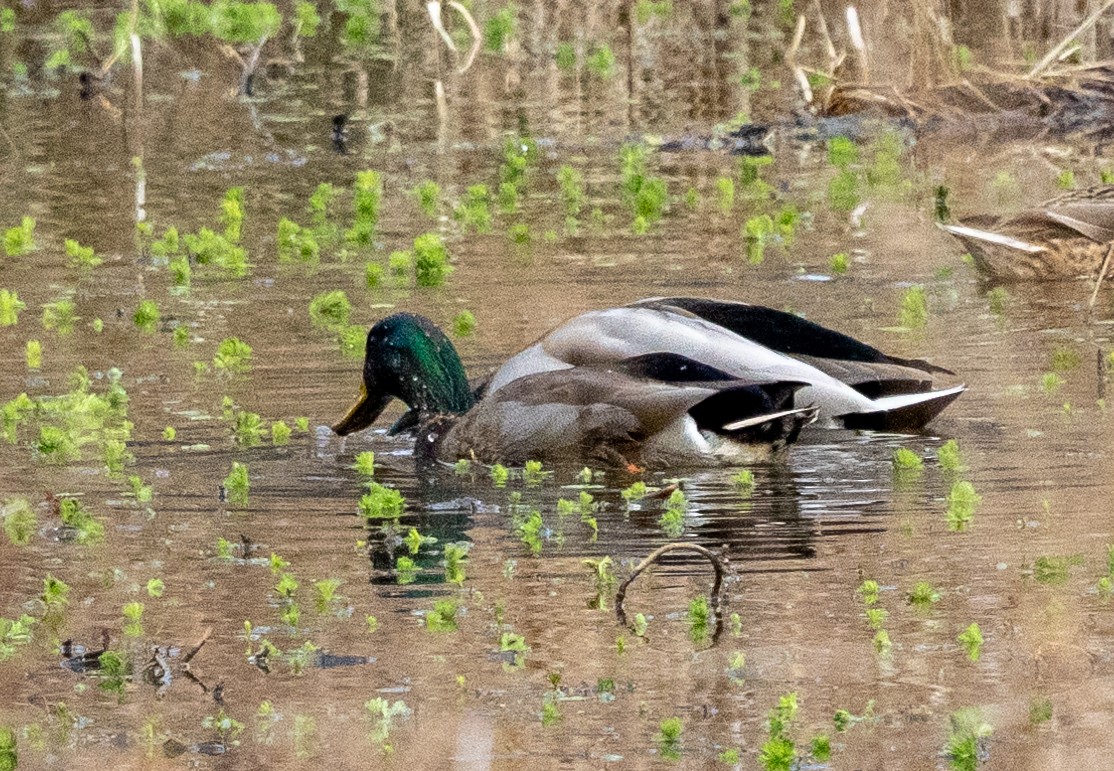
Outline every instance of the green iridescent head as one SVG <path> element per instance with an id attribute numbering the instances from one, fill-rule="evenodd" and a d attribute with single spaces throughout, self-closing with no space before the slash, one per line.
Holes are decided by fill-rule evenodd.
<path id="1" fill-rule="evenodd" d="M 360 398 L 343 419 L 333 426 L 334 432 L 342 436 L 361 430 L 371 425 L 393 398 L 398 398 L 423 417 L 444 414 L 462 414 L 473 407 L 474 399 L 458 354 L 451 342 L 431 321 L 420 315 L 401 313 L 386 318 L 375 324 L 368 333 Z"/>

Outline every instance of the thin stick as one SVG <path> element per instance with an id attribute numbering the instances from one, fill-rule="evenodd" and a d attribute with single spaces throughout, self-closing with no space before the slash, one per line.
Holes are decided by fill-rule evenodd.
<path id="1" fill-rule="evenodd" d="M 1061 54 L 1077 37 L 1090 29 L 1097 21 L 1101 15 L 1114 6 L 1114 0 L 1107 0 L 1102 5 L 1086 18 L 1045 55 L 1029 72 L 1026 77 L 1032 79 L 1038 77 L 1059 58 Z"/>
<path id="2" fill-rule="evenodd" d="M 188 664 L 198 653 L 210 637 L 212 633 L 212 627 L 208 627 L 204 632 L 201 638 L 192 649 L 183 656 L 183 663 Z"/>
<path id="3" fill-rule="evenodd" d="M 1102 283 L 1106 275 L 1114 248 L 1114 244 L 1111 244 L 1108 248 L 1104 257 L 1096 283 L 1089 302 L 1089 308 L 1093 308 L 1096 302 L 1098 293 Z"/>
<path id="4" fill-rule="evenodd" d="M 717 620 L 717 627 L 713 639 L 718 636 L 722 624 L 720 595 L 726 568 L 722 559 L 707 548 L 696 544 L 677 542 L 662 545 L 652 552 L 635 567 L 630 575 L 618 588 L 615 598 L 615 608 L 619 623 L 626 626 L 628 623 L 624 608 L 626 592 L 631 583 L 645 570 L 663 555 L 670 552 L 686 550 L 695 552 L 704 556 L 712 563 L 715 572 L 713 584 L 710 596 L 712 609 Z"/>
<path id="5" fill-rule="evenodd" d="M 457 72 L 464 75 L 472 65 L 476 56 L 480 49 L 482 41 L 482 33 L 477 23 L 472 15 L 465 6 L 455 0 L 450 0 L 449 5 L 455 10 L 462 15 L 469 28 L 473 40 L 471 49 L 464 63 Z"/>
<path id="6" fill-rule="evenodd" d="M 870 82 L 869 68 L 865 38 L 856 6 L 850 5 L 845 10 L 846 22 L 851 43 L 858 56 L 862 72 L 863 80 L 868 83 Z"/>

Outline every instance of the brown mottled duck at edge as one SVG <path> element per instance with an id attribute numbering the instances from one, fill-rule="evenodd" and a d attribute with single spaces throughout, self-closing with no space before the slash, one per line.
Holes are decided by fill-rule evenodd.
<path id="1" fill-rule="evenodd" d="M 978 216 L 964 219 L 962 224 L 940 226 L 959 239 L 970 252 L 978 268 L 990 278 L 999 281 L 1058 280 L 1085 278 L 1100 280 L 1109 276 L 1112 269 L 1110 255 L 1114 247 L 1114 184 L 1070 192 L 1009 217 Z"/>

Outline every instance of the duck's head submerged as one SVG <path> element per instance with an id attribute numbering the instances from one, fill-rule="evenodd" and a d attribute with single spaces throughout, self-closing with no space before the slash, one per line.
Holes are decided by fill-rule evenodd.
<path id="1" fill-rule="evenodd" d="M 362 388 L 357 402 L 341 420 L 333 426 L 334 432 L 342 436 L 364 429 L 372 424 L 394 397 L 407 404 L 418 418 L 446 414 L 464 414 L 475 404 L 462 363 L 452 343 L 429 319 L 415 314 L 399 313 L 381 320 L 372 327 L 367 336 Z"/>

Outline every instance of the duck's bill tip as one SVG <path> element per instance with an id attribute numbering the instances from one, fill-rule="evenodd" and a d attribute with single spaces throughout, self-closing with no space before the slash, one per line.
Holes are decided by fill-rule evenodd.
<path id="1" fill-rule="evenodd" d="M 330 428 L 337 436 L 344 436 L 365 429 L 373 423 L 385 407 L 390 397 L 377 397 L 368 393 L 366 387 L 362 385 L 360 391 L 358 399 L 343 417 Z"/>

